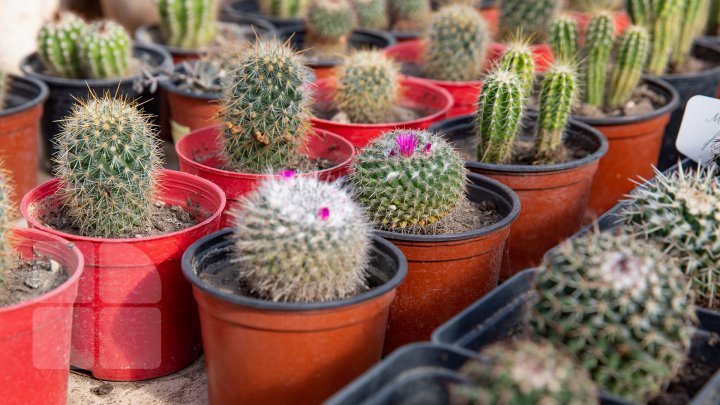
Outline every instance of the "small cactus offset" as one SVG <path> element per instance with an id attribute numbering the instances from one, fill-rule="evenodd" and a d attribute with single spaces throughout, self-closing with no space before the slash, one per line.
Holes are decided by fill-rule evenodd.
<path id="1" fill-rule="evenodd" d="M 478 404 L 510 405 L 523 404 L 552 404 L 587 405 L 598 404 L 596 387 L 586 371 L 579 367 L 572 357 L 550 344 L 524 340 L 507 343 L 503 342 L 492 344 L 480 352 L 479 360 L 471 360 L 458 371 L 469 382 L 451 385 L 450 391 L 451 403 L 455 405 Z"/>
<path id="2" fill-rule="evenodd" d="M 156 4 L 160 18 L 160 24 L 165 42 L 168 45 L 184 48 L 193 49 L 203 48 L 214 39 L 216 31 L 216 0 L 156 0 Z"/>
<path id="3" fill-rule="evenodd" d="M 316 53 L 330 56 L 336 53 L 341 53 L 346 51 L 349 37 L 357 23 L 355 13 L 349 0 L 310 0 L 307 8 L 306 19 L 307 34 L 305 40 L 307 45 L 313 49 Z"/>
<path id="4" fill-rule="evenodd" d="M 269 170 L 275 171 L 285 168 L 295 161 L 310 129 L 309 114 L 310 97 L 303 88 L 308 84 L 309 70 L 302 64 L 298 55 L 285 45 L 277 41 L 258 41 L 253 48 L 246 52 L 237 63 L 235 68 L 225 79 L 222 111 L 224 126 L 221 136 L 221 143 L 229 164 L 233 169 L 253 173 L 263 173 Z"/>
<path id="5" fill-rule="evenodd" d="M 516 136 L 521 123 L 524 104 L 528 96 L 525 89 L 525 84 L 522 77 L 515 72 L 499 69 L 486 77 L 480 95 L 475 120 L 475 131 L 480 139 L 477 157 L 479 162 L 492 163 L 510 163 Z"/>
<path id="6" fill-rule="evenodd" d="M 615 34 L 614 19 L 611 13 L 606 11 L 602 11 L 593 15 L 588 25 L 586 36 L 586 42 L 585 46 L 586 50 L 585 75 L 586 86 L 585 91 L 585 103 L 599 108 L 603 106 L 605 102 L 607 78 L 611 55 L 615 40 Z M 644 65 L 644 60 L 641 66 L 641 70 Z"/>
<path id="7" fill-rule="evenodd" d="M 527 40 L 521 39 L 517 39 L 507 45 L 498 62 L 499 69 L 513 72 L 519 75 L 522 80 L 526 95 L 530 95 L 533 88 L 535 68 L 535 64 L 532 51 Z"/>
<path id="8" fill-rule="evenodd" d="M 673 262 L 668 260 L 655 245 L 624 235 L 590 233 L 584 236 L 569 240 L 549 253 L 538 276 L 536 287 L 537 297 L 529 318 L 536 334 L 556 345 L 566 347 L 590 374 L 595 383 L 612 393 L 634 402 L 644 403 L 659 392 L 681 367 L 688 351 L 695 317 L 687 280 Z"/>
<path id="9" fill-rule="evenodd" d="M 384 30 L 388 28 L 390 23 L 389 19 L 387 1 L 385 0 L 353 0 L 353 3 L 358 21 L 358 26 L 373 29 Z"/>
<path id="10" fill-rule="evenodd" d="M 680 32 L 680 19 L 682 15 L 683 3 L 686 0 L 655 0 L 653 3 L 653 11 L 654 19 L 652 23 L 652 27 L 651 38 L 652 38 L 651 51 L 647 66 L 647 70 L 649 74 L 658 76 L 663 74 L 667 69 L 670 60 L 672 49 L 675 44 L 676 39 Z"/>
<path id="11" fill-rule="evenodd" d="M 388 8 L 393 30 L 403 32 L 420 31 L 425 28 L 431 17 L 431 5 L 429 0 L 388 0 Z"/>
<path id="12" fill-rule="evenodd" d="M 86 27 L 86 23 L 79 17 L 72 13 L 64 12 L 56 15 L 53 20 L 43 25 L 39 32 L 37 40 L 38 46 L 38 53 L 43 62 L 53 73 L 62 77 L 71 78 L 81 78 L 84 72 L 81 62 L 83 58 L 80 53 L 80 49 L 78 43 Z"/>
<path id="13" fill-rule="evenodd" d="M 710 8 L 708 0 L 686 0 L 681 4 L 682 12 L 680 19 L 680 25 L 679 34 L 673 47 L 671 57 L 671 61 L 676 70 L 684 67 L 690 55 L 694 39 L 702 33 L 701 28 L 704 28 Z"/>
<path id="14" fill-rule="evenodd" d="M 337 89 L 335 95 L 335 103 L 338 109 L 346 113 L 352 123 L 386 123 L 392 121 L 400 90 L 399 83 L 399 66 L 392 60 L 378 51 L 359 51 L 345 59 L 337 69 Z"/>
<path id="15" fill-rule="evenodd" d="M 434 15 L 426 35 L 426 45 L 423 68 L 426 75 L 431 79 L 449 81 L 467 81 L 478 80 L 482 72 L 487 47 L 490 41 L 490 34 L 484 19 L 472 7 L 463 5 L 451 5 L 443 8 Z"/>
<path id="16" fill-rule="evenodd" d="M 234 260 L 240 264 L 239 280 L 250 288 L 252 292 L 262 298 L 278 302 L 317 302 L 344 299 L 367 289 L 365 272 L 369 259 L 371 230 L 363 211 L 352 199 L 351 195 L 337 184 L 324 183 L 314 178 L 297 176 L 290 170 L 275 178 L 270 178 L 259 185 L 258 189 L 243 199 L 234 211 Z"/>
<path id="17" fill-rule="evenodd" d="M 550 41 L 555 58 L 559 60 L 568 61 L 574 61 L 577 56 L 578 50 L 578 25 L 574 18 L 568 15 L 553 20 L 550 29 Z"/>
<path id="18" fill-rule="evenodd" d="M 642 76 L 643 67 L 650 53 L 650 40 L 648 32 L 645 28 L 638 26 L 632 26 L 626 30 L 620 41 L 617 51 L 614 69 L 610 80 L 608 102 L 608 106 L 612 108 L 619 108 L 629 101 Z"/>
<path id="19" fill-rule="evenodd" d="M 121 77 L 129 71 L 132 44 L 129 36 L 123 27 L 112 21 L 107 20 L 95 22 L 87 26 L 80 39 L 79 46 L 81 50 L 84 77 L 96 79 Z"/>
<path id="20" fill-rule="evenodd" d="M 542 84 L 538 123 L 538 131 L 536 144 L 538 157 L 552 159 L 560 156 L 564 131 L 567 125 L 573 102 L 575 101 L 578 84 L 577 72 L 574 65 L 560 61 L 555 63 L 545 75 Z"/>
<path id="21" fill-rule="evenodd" d="M 13 222 L 16 218 L 15 210 L 15 206 L 13 202 L 13 197 L 14 193 L 10 178 L 10 172 L 4 169 L 4 164 L 0 160 L 0 286 L 2 283 L 2 273 L 12 268 L 15 263 L 16 255 L 13 248 L 10 234 L 13 227 Z"/>
<path id="22" fill-rule="evenodd" d="M 550 25 L 554 19 L 560 8 L 562 2 L 555 0 L 536 0 L 532 1 L 524 0 L 500 0 L 500 6 L 501 18 L 500 18 L 502 38 L 509 38 L 520 32 L 531 37 L 536 43 L 541 43 L 545 41 L 547 33 L 550 33 Z"/>
<path id="23" fill-rule="evenodd" d="M 136 229 L 150 222 L 158 183 L 158 175 L 161 164 L 159 142 L 148 116 L 140 112 L 135 104 L 123 99 L 113 99 L 109 93 L 99 97 L 93 94 L 90 98 L 74 105 L 71 114 L 62 121 L 62 131 L 55 142 L 58 150 L 55 160 L 61 184 L 58 192 L 70 217 L 83 235 L 108 238 L 132 237 Z"/>
<path id="24" fill-rule="evenodd" d="M 298 17 L 304 15 L 307 4 L 307 0 L 260 0 L 257 2 L 262 13 L 269 16 L 282 17 L 288 18 L 289 17 Z"/>
<path id="25" fill-rule="evenodd" d="M 354 163 L 351 179 L 358 200 L 365 209 L 377 228 L 398 232 L 413 232 L 414 229 L 434 224 L 452 211 L 464 197 L 466 172 L 461 156 L 443 139 L 437 135 L 426 131 L 410 130 L 397 130 L 386 133 L 362 150 Z"/>

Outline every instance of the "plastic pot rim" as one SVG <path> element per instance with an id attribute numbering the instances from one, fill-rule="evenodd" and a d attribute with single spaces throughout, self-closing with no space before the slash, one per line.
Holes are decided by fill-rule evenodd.
<path id="1" fill-rule="evenodd" d="M 4 109 L 0 108 L 0 118 L 16 114 L 30 109 L 44 102 L 49 97 L 49 90 L 46 84 L 36 78 L 19 76 L 10 73 L 9 78 L 10 85 L 9 87 L 10 93 L 12 93 L 13 87 L 13 83 L 18 82 L 23 82 L 23 83 L 35 86 L 38 94 L 30 100 L 16 106 Z"/>
<path id="2" fill-rule="evenodd" d="M 218 100 L 222 98 L 222 93 L 206 92 L 199 93 L 184 89 L 180 89 L 173 80 L 169 78 L 164 80 L 159 81 L 159 86 L 164 90 L 177 95 L 210 101 Z M 184 64 L 194 64 L 198 62 L 195 59 L 190 61 L 185 61 L 175 64 L 173 68 L 173 72 L 179 72 L 184 70 Z"/>
<path id="3" fill-rule="evenodd" d="M 670 73 L 655 77 L 664 80 L 673 80 L 694 79 L 705 76 L 712 76 L 720 74 L 720 63 L 715 66 L 698 72 L 686 73 Z M 720 57 L 720 49 L 712 45 L 706 37 L 698 37 L 693 44 L 693 49 L 696 47 L 701 47 L 712 51 Z"/>

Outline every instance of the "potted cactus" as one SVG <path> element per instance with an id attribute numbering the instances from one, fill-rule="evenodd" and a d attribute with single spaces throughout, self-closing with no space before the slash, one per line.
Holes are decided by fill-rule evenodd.
<path id="1" fill-rule="evenodd" d="M 221 10 L 221 18 L 230 21 L 237 21 L 249 16 L 260 19 L 264 19 L 277 28 L 284 28 L 290 26 L 303 25 L 303 18 L 307 4 L 307 0 L 226 0 Z"/>
<path id="2" fill-rule="evenodd" d="M 200 240 L 188 249 L 183 258 L 183 272 L 192 285 L 199 305 L 208 373 L 209 399 L 211 403 L 291 403 L 300 398 L 307 403 L 320 403 L 380 359 L 389 307 L 397 287 L 406 275 L 406 261 L 398 250 L 382 238 L 373 235 L 364 212 L 352 199 L 350 193 L 337 183 L 325 183 L 313 177 L 296 176 L 291 170 L 278 177 L 268 177 L 234 207 L 232 226 Z"/>
<path id="3" fill-rule="evenodd" d="M 395 130 L 382 135 L 362 150 L 354 163 L 350 178 L 357 199 L 367 211 L 379 235 L 389 240 L 403 252 L 408 261 L 408 278 L 398 289 L 397 297 L 391 307 L 384 352 L 388 353 L 404 344 L 428 339 L 433 329 L 497 285 L 507 237 L 520 209 L 518 198 L 511 190 L 497 182 L 482 176 L 467 173 L 460 155 L 444 140 L 436 134 L 420 130 Z"/>
<path id="4" fill-rule="evenodd" d="M 121 26 L 111 21 L 101 21 L 87 23 L 72 13 L 61 13 L 42 27 L 38 35 L 38 51 L 26 57 L 21 63 L 20 69 L 28 76 L 43 82 L 49 87 L 49 94 L 44 108 L 41 124 L 45 157 L 43 164 L 47 170 L 51 167 L 55 149 L 54 139 L 61 130 L 59 121 L 68 115 L 75 99 L 86 99 L 92 91 L 99 94 L 110 90 L 119 97 L 147 100 L 151 95 L 142 93 L 133 87 L 134 82 L 140 79 L 142 70 L 155 72 L 163 68 L 167 69 L 172 66 L 170 55 L 160 48 L 150 45 L 132 44 L 128 35 Z M 144 108 L 149 111 L 158 111 L 160 106 L 156 103 L 144 103 Z"/>
<path id="5" fill-rule="evenodd" d="M 71 114 L 61 122 L 62 130 L 57 139 L 57 178 L 34 189 L 23 198 L 20 210 L 30 226 L 64 238 L 76 244 L 85 257 L 86 265 L 75 309 L 71 362 L 73 366 L 90 371 L 96 378 L 122 381 L 146 379 L 170 374 L 185 367 L 197 359 L 200 352 L 200 339 L 197 314 L 188 284 L 184 281 L 179 268 L 181 253 L 195 240 L 218 229 L 220 217 L 226 201 L 222 191 L 210 182 L 188 174 L 161 169 L 159 142 L 148 117 L 139 111 L 134 103 L 106 95 L 89 98 L 74 105 Z"/>
<path id="6" fill-rule="evenodd" d="M 335 77 L 316 81 L 314 116 L 312 120 L 315 126 L 341 135 L 355 146 L 362 147 L 383 133 L 395 128 L 424 129 L 443 118 L 452 106 L 453 100 L 449 93 L 443 89 L 417 79 L 400 77 L 398 64 L 378 51 L 358 51 L 344 60 L 336 69 Z"/>

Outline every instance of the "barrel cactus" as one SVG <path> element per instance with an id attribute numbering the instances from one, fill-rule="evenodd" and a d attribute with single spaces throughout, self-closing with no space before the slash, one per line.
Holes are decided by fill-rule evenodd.
<path id="1" fill-rule="evenodd" d="M 358 26 L 373 29 L 384 30 L 388 28 L 389 24 L 389 18 L 386 0 L 353 0 L 353 3 L 358 21 Z"/>
<path id="2" fill-rule="evenodd" d="M 307 4 L 307 0 L 259 0 L 258 4 L 261 11 L 264 15 L 271 16 L 288 18 L 293 17 L 298 17 L 304 15 Z"/>
<path id="3" fill-rule="evenodd" d="M 112 21 L 106 20 L 92 23 L 84 30 L 79 42 L 82 58 L 84 77 L 96 79 L 121 77 L 129 72 L 131 53 L 131 41 L 129 36 L 122 26 Z"/>
<path id="4" fill-rule="evenodd" d="M 313 52 L 322 55 L 331 56 L 337 53 L 342 53 L 346 51 L 349 37 L 356 25 L 356 17 L 350 0 L 310 0 L 307 7 L 306 20 L 307 35 L 305 40 L 307 45 L 312 48 Z"/>
<path id="5" fill-rule="evenodd" d="M 383 135 L 375 140 L 363 150 L 354 163 L 351 180 L 359 202 L 366 209 L 371 220 L 377 228 L 398 232 L 412 232 L 419 227 L 423 227 L 433 224 L 451 212 L 464 197 L 466 173 L 462 158 L 441 136 L 426 131 L 414 130 L 394 130 Z"/>
<path id="6" fill-rule="evenodd" d="M 513 149 L 522 118 L 524 103 L 528 96 L 525 87 L 524 79 L 516 73 L 508 70 L 498 69 L 486 77 L 483 85 L 478 104 L 478 109 L 475 116 L 475 131 L 480 140 L 477 152 L 478 161 L 489 163 L 510 163 L 512 159 Z"/>
<path id="7" fill-rule="evenodd" d="M 541 43 L 545 41 L 547 33 L 550 33 L 550 25 L 560 8 L 562 2 L 555 0 L 537 0 L 533 1 L 521 0 L 500 0 L 501 20 L 501 33 L 504 38 L 508 38 L 521 32 L 532 37 L 536 42 Z"/>
<path id="8" fill-rule="evenodd" d="M 223 127 L 220 140 L 229 165 L 234 170 L 255 173 L 263 173 L 269 170 L 276 171 L 287 167 L 296 160 L 310 130 L 309 113 L 310 98 L 304 88 L 308 84 L 309 70 L 300 62 L 300 57 L 289 48 L 276 40 L 259 41 L 241 57 L 236 66 L 225 79 L 222 111 Z"/>
<path id="9" fill-rule="evenodd" d="M 577 23 L 573 17 L 569 15 L 564 15 L 554 20 L 550 27 L 550 42 L 555 58 L 560 60 L 569 61 L 575 60 L 578 52 L 578 27 Z"/>
<path id="10" fill-rule="evenodd" d="M 388 0 L 388 8 L 393 30 L 404 32 L 419 31 L 423 30 L 429 21 L 431 16 L 431 6 L 429 0 Z"/>
<path id="11" fill-rule="evenodd" d="M 40 29 L 37 40 L 38 48 L 38 54 L 46 66 L 50 69 L 52 73 L 62 77 L 71 78 L 79 78 L 83 77 L 83 67 L 81 61 L 83 60 L 78 43 L 86 28 L 86 24 L 81 18 L 74 14 L 69 12 L 64 12 L 56 15 L 51 21 L 44 24 Z"/>
<path id="12" fill-rule="evenodd" d="M 540 105 L 538 121 L 538 128 L 536 141 L 538 157 L 542 160 L 555 161 L 560 156 L 563 143 L 563 136 L 577 91 L 578 85 L 578 79 L 575 66 L 566 62 L 558 61 L 545 74 L 540 95 Z"/>
<path id="13" fill-rule="evenodd" d="M 496 343 L 482 350 L 478 360 L 471 360 L 458 371 L 467 382 L 450 386 L 451 403 L 456 405 L 467 404 L 490 404 L 505 405 L 528 404 L 552 404 L 585 405 L 598 404 L 596 387 L 586 371 L 579 367 L 571 356 L 547 343 L 538 343 L 528 340 Z"/>
<path id="14" fill-rule="evenodd" d="M 688 351 L 695 318 L 687 280 L 673 262 L 663 255 L 656 245 L 625 235 L 591 233 L 568 241 L 549 253 L 538 276 L 536 288 L 537 296 L 529 319 L 537 335 L 557 345 L 566 347 L 589 373 L 598 386 L 627 399 L 643 403 L 659 392 L 681 367 Z"/>
<path id="15" fill-rule="evenodd" d="M 498 65 L 499 69 L 513 72 L 517 74 L 521 77 L 526 94 L 531 94 L 533 87 L 535 68 L 535 64 L 532 51 L 527 40 L 522 38 L 519 38 L 509 43 L 498 61 Z"/>
<path id="16" fill-rule="evenodd" d="M 585 93 L 585 103 L 599 108 L 604 106 L 606 94 L 606 85 L 608 73 L 608 69 L 615 40 L 615 29 L 613 16 L 610 12 L 602 11 L 593 15 L 590 20 L 587 28 L 585 50 L 586 50 L 585 75 L 584 79 L 586 84 Z M 640 68 L 644 67 L 644 61 L 643 63 Z"/>
<path id="17" fill-rule="evenodd" d="M 347 114 L 351 122 L 358 123 L 383 123 L 392 122 L 399 93 L 399 66 L 392 60 L 378 51 L 359 51 L 344 60 L 337 70 L 337 89 L 335 95 L 335 103 L 338 108 Z"/>
<path id="18" fill-rule="evenodd" d="M 490 40 L 490 34 L 484 19 L 471 6 L 461 5 L 450 5 L 439 10 L 433 17 L 426 34 L 426 48 L 424 53 L 423 66 L 424 72 L 430 79 L 449 81 L 467 81 L 478 80 L 483 70 L 486 50 Z"/>
<path id="19" fill-rule="evenodd" d="M 234 212 L 234 259 L 239 265 L 238 277 L 240 282 L 248 286 L 253 293 L 262 298 L 278 302 L 316 302 L 343 299 L 367 289 L 365 271 L 369 261 L 370 227 L 362 209 L 353 201 L 350 194 L 337 184 L 325 183 L 311 177 L 300 177 L 288 171 L 275 178 L 271 178 L 260 184 L 257 190 L 241 200 Z"/>
<path id="20" fill-rule="evenodd" d="M 191 49 L 199 49 L 209 44 L 215 36 L 216 30 L 216 0 L 155 0 L 160 20 L 160 25 L 165 43 L 172 46 Z"/>
<path id="21" fill-rule="evenodd" d="M 648 58 L 650 51 L 650 38 L 646 29 L 638 26 L 632 26 L 626 30 L 618 45 L 614 68 L 610 80 L 608 100 L 608 107 L 617 108 L 621 107 L 630 100 L 634 91 L 642 77 L 643 66 Z"/>

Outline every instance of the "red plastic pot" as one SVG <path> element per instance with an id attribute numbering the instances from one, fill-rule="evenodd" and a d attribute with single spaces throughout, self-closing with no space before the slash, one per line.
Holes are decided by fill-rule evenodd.
<path id="1" fill-rule="evenodd" d="M 169 125 L 173 142 L 176 143 L 184 136 L 188 133 L 197 129 L 220 124 L 220 120 L 216 118 L 221 107 L 219 102 L 221 95 L 217 93 L 202 93 L 194 92 L 180 88 L 170 80 L 165 80 L 159 83 L 168 102 L 169 118 Z M 185 70 L 184 64 L 178 64 L 173 68 L 176 72 Z"/>
<path id="2" fill-rule="evenodd" d="M 429 82 L 448 91 L 454 99 L 454 105 L 447 114 L 447 118 L 474 112 L 483 83 L 481 80 L 462 82 L 441 81 L 423 78 L 417 79 Z M 424 40 L 417 40 L 403 42 L 386 48 L 384 52 L 398 62 L 420 64 L 423 56 L 425 44 Z M 553 60 L 552 51 L 548 45 L 534 45 L 533 50 L 535 58 L 536 69 L 541 72 L 546 70 L 551 64 Z M 502 44 L 494 43 L 489 46 L 486 62 L 486 68 L 491 67 L 501 55 L 505 48 Z"/>
<path id="3" fill-rule="evenodd" d="M 449 92 L 439 87 L 419 79 L 404 76 L 400 81 L 400 106 L 427 112 L 427 115 L 415 120 L 382 124 L 350 124 L 334 122 L 329 120 L 313 117 L 312 122 L 315 127 L 338 134 L 360 149 L 382 134 L 394 129 L 424 129 L 444 118 L 453 105 L 453 99 Z M 331 104 L 336 87 L 336 82 L 333 78 L 316 81 L 315 104 Z"/>
<path id="4" fill-rule="evenodd" d="M 226 201 L 221 189 L 210 182 L 185 173 L 166 170 L 161 173 L 159 200 L 207 213 L 198 224 L 180 231 L 158 236 L 122 239 L 110 239 L 83 237 L 62 233 L 44 225 L 41 219 L 43 203 L 57 192 L 60 180 L 54 179 L 34 189 L 24 197 L 21 203 L 21 211 L 30 226 L 63 237 L 77 245 L 85 258 L 85 268 L 80 281 L 74 316 L 71 365 L 90 371 L 98 379 L 122 381 L 142 380 L 171 374 L 191 364 L 200 355 L 201 345 L 198 317 L 190 286 L 181 274 L 180 259 L 185 249 L 198 239 L 218 229 L 221 213 Z"/>
<path id="5" fill-rule="evenodd" d="M 69 278 L 57 288 L 39 297 L 7 307 L 0 307 L 0 362 L 2 369 L 0 376 L 0 397 L 5 405 L 30 405 L 65 404 L 67 396 L 68 376 L 73 305 L 77 295 L 78 283 L 81 276 L 84 263 L 83 257 L 78 248 L 62 238 L 35 230 L 27 229 L 16 229 L 14 233 L 18 253 L 25 259 L 30 259 L 38 255 L 49 256 L 63 267 L 68 272 Z"/>
<path id="6" fill-rule="evenodd" d="M 625 11 L 614 13 L 614 22 L 616 35 L 622 34 L 632 23 L 630 17 Z M 592 13 L 586 12 L 572 12 L 571 14 L 578 24 L 579 31 L 583 36 L 592 17 Z"/>

